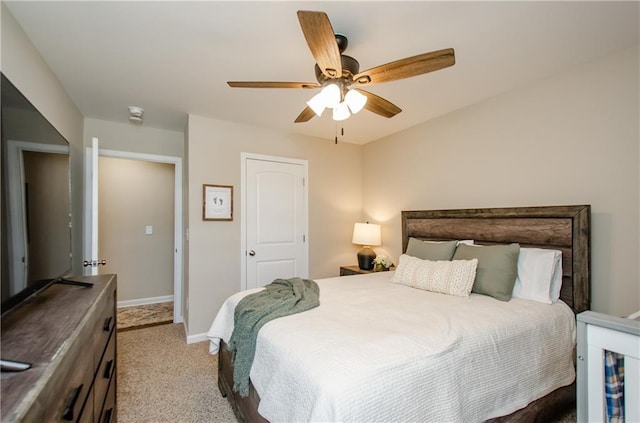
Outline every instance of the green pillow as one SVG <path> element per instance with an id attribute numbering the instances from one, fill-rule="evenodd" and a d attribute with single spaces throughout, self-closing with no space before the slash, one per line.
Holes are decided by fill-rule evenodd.
<path id="1" fill-rule="evenodd" d="M 451 241 L 438 242 L 430 241 L 424 241 L 414 238 L 409 238 L 406 254 L 423 260 L 437 261 L 440 260 L 451 260 L 456 249 L 457 244 L 457 240 Z"/>
<path id="2" fill-rule="evenodd" d="M 472 290 L 472 292 L 491 296 L 502 301 L 509 301 L 511 297 L 517 274 L 517 263 L 520 250 L 519 244 L 516 243 L 508 245 L 482 246 L 471 246 L 463 244 L 458 245 L 452 260 L 469 260 L 475 258 L 479 259 L 476 274 L 476 278 Z"/>

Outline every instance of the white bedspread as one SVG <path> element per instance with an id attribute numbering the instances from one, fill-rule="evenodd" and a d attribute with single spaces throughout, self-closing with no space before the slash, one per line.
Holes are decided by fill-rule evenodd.
<path id="1" fill-rule="evenodd" d="M 320 287 L 320 306 L 307 312 L 274 320 L 265 325 L 259 332 L 251 379 L 261 399 L 258 412 L 271 422 L 336 421 L 471 422 L 509 414 L 559 387 L 570 384 L 575 378 L 572 356 L 575 339 L 574 314 L 562 301 L 551 305 L 515 298 L 506 303 L 477 293 L 465 298 L 429 292 L 391 283 L 392 271 L 371 274 L 316 280 Z M 229 298 L 219 312 L 209 332 L 212 353 L 217 352 L 220 338 L 227 343 L 233 330 L 233 309 L 242 297 L 257 290 L 240 292 Z"/>

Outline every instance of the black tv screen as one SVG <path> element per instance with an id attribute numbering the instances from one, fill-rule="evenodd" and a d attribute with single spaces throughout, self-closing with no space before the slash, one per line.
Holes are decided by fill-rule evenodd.
<path id="1" fill-rule="evenodd" d="M 62 135 L 52 126 L 3 74 L 1 80 L 1 163 L 2 167 L 1 190 L 1 302 L 3 315 L 55 281 L 71 272 L 70 183 L 69 145 Z"/>

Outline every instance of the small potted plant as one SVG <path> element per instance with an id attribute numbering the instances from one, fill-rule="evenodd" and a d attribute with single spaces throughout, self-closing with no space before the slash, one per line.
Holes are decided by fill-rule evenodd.
<path id="1" fill-rule="evenodd" d="M 374 270 L 375 272 L 384 271 L 388 271 L 393 265 L 393 263 L 389 257 L 385 255 L 378 255 L 374 260 Z"/>

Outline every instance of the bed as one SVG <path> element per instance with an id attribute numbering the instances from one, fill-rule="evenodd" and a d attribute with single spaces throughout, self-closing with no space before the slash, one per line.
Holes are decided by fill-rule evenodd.
<path id="1" fill-rule="evenodd" d="M 210 333 L 212 353 L 219 353 L 218 383 L 221 393 L 229 399 L 239 420 L 252 422 L 321 420 L 328 421 L 524 421 L 547 420 L 575 404 L 574 366 L 575 314 L 589 309 L 589 206 L 553 206 L 545 207 L 412 211 L 402 211 L 403 253 L 411 238 L 430 241 L 469 240 L 485 246 L 518 243 L 521 247 L 562 250 L 562 277 L 561 302 L 549 305 L 518 298 L 503 302 L 477 293 L 463 299 L 388 283 L 394 272 L 386 272 L 320 280 L 321 306 L 315 309 L 269 322 L 259 332 L 249 396 L 243 398 L 233 391 L 233 367 L 226 343 L 233 328 L 233 307 L 247 292 L 238 293 L 227 300 L 213 323 Z M 527 338 L 544 329 L 553 333 L 553 344 L 527 344 Z M 516 329 L 510 316 L 524 316 L 526 329 Z M 459 320 L 477 313 L 491 317 L 485 327 L 482 319 Z M 542 381 L 537 379 L 539 373 L 551 374 L 552 378 Z M 491 332 L 490 340 L 482 339 L 480 333 Z M 393 306 L 381 308 L 381 301 Z M 527 358 L 521 358 L 523 345 Z M 508 368 L 508 373 L 495 369 Z"/>

